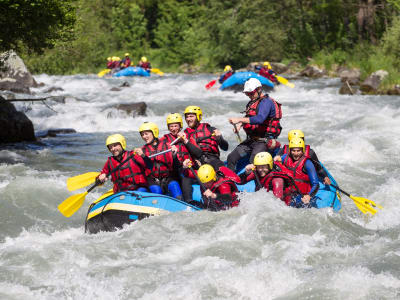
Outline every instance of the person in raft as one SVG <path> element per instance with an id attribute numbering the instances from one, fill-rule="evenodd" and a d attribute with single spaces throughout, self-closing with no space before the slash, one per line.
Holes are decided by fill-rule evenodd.
<path id="1" fill-rule="evenodd" d="M 107 68 L 108 69 L 112 69 L 112 63 L 113 65 L 112 57 L 108 57 L 107 60 L 107 66 L 106 64 Z"/>
<path id="2" fill-rule="evenodd" d="M 147 191 L 148 183 L 145 174 L 147 167 L 143 159 L 132 151 L 126 151 L 126 139 L 120 134 L 112 134 L 106 140 L 106 145 L 112 156 L 109 157 L 97 179 L 101 182 L 105 182 L 111 174 L 111 179 L 114 184 L 113 191 L 116 193 L 122 191 L 130 190 Z"/>
<path id="3" fill-rule="evenodd" d="M 283 154 L 282 159 L 282 163 L 277 161 L 274 163 L 281 171 L 289 176 L 293 179 L 293 183 L 285 188 L 283 198 L 286 204 L 297 208 L 304 207 L 308 208 L 313 207 L 317 207 L 316 202 L 317 198 L 315 196 L 319 188 L 318 176 L 313 163 L 305 153 L 305 147 L 304 140 L 300 138 L 292 138 L 289 144 L 289 150 L 288 154 Z"/>
<path id="4" fill-rule="evenodd" d="M 131 61 L 129 55 L 129 53 L 125 53 L 125 56 L 123 60 L 122 60 L 120 65 L 122 69 L 125 68 L 130 67 L 131 65 Z"/>
<path id="5" fill-rule="evenodd" d="M 219 147 L 224 151 L 228 150 L 229 146 L 228 142 L 224 139 L 220 131 L 216 128 L 207 123 L 201 123 L 202 117 L 202 111 L 200 107 L 196 106 L 187 106 L 184 112 L 185 120 L 188 127 L 184 131 L 188 139 L 193 138 L 198 146 L 202 151 L 202 155 L 200 159 L 201 164 L 211 164 L 214 168 L 218 170 L 222 166 L 225 164 L 220 160 L 220 154 Z"/>
<path id="6" fill-rule="evenodd" d="M 177 171 L 179 167 L 179 163 L 173 157 L 172 152 L 168 152 L 151 158 L 149 156 L 169 149 L 166 138 L 158 139 L 159 131 L 157 124 L 150 122 L 144 122 L 139 129 L 140 134 L 145 143 L 145 145 L 140 148 L 135 148 L 133 151 L 145 159 L 146 165 L 152 165 L 147 171 L 150 192 L 158 194 L 168 194 L 173 197 L 178 199 L 182 199 L 182 192 L 178 182 L 179 180 Z"/>
<path id="7" fill-rule="evenodd" d="M 252 163 L 255 156 L 258 152 L 269 151 L 273 157 L 280 147 L 280 143 L 276 140 L 280 134 L 282 128 L 280 124 L 280 120 L 282 116 L 281 104 L 262 92 L 262 84 L 257 78 L 250 78 L 244 85 L 244 92 L 250 99 L 246 106 L 245 117 L 239 118 L 230 118 L 229 121 L 234 127 L 234 131 L 238 133 L 242 126 L 247 136 L 246 140 L 239 144 L 227 157 L 227 165 L 231 170 L 235 170 L 237 162 L 242 158 L 250 154 L 250 163 Z"/>
<path id="8" fill-rule="evenodd" d="M 195 175 L 201 183 L 201 191 L 203 198 L 204 207 L 212 211 L 226 210 L 232 207 L 238 206 L 239 202 L 240 202 L 236 194 L 238 191 L 236 184 L 240 182 L 240 177 L 225 167 L 216 172 L 212 166 L 208 164 L 204 164 L 196 171 L 192 169 L 190 170 L 198 174 Z M 190 162 L 187 159 L 184 163 L 184 168 L 190 168 L 191 166 Z"/>
<path id="9" fill-rule="evenodd" d="M 151 68 L 151 64 L 150 63 L 145 56 L 142 56 L 137 66 L 142 68 L 149 72 L 150 72 Z"/>
<path id="10" fill-rule="evenodd" d="M 224 72 L 220 77 L 218 81 L 221 84 L 230 77 L 234 74 L 234 73 L 231 66 L 230 65 L 226 65 L 224 69 Z"/>
<path id="11" fill-rule="evenodd" d="M 330 185 L 331 181 L 327 173 L 323 167 L 322 166 L 315 152 L 311 147 L 310 149 L 310 145 L 305 145 L 305 155 L 308 156 L 312 163 L 313 163 L 318 175 L 318 176 L 325 185 Z M 293 129 L 295 130 L 290 130 L 288 133 L 288 141 L 290 142 L 291 139 L 296 138 L 301 138 L 305 143 L 305 137 L 304 132 L 298 129 Z M 281 156 L 288 153 L 288 145 L 284 145 L 279 151 L 275 157 L 274 158 L 275 161 L 281 161 Z"/>
<path id="12" fill-rule="evenodd" d="M 257 66 L 255 67 L 258 71 L 259 69 L 259 75 L 260 75 L 266 78 L 275 84 L 280 84 L 276 76 L 277 76 L 277 72 L 273 71 L 271 66 L 269 62 L 265 61 L 267 62 L 264 62 L 262 68 L 261 66 Z"/>

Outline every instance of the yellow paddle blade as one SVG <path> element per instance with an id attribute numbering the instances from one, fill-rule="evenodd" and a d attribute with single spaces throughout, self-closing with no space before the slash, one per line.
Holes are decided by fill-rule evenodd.
<path id="1" fill-rule="evenodd" d="M 97 200 L 93 202 L 96 203 L 97 203 L 105 198 L 106 198 L 112 195 L 113 193 L 114 195 L 113 189 L 111 189 L 109 190 L 97 199 L 95 199 Z"/>
<path id="2" fill-rule="evenodd" d="M 111 69 L 104 69 L 97 74 L 99 78 L 100 77 L 104 77 L 103 76 L 111 71 Z"/>
<path id="3" fill-rule="evenodd" d="M 59 203 L 58 209 L 64 216 L 68 218 L 72 216 L 82 205 L 84 202 L 85 197 L 88 193 L 89 192 L 84 192 L 86 193 L 83 193 L 71 196 L 65 200 L 60 204 Z"/>
<path id="4" fill-rule="evenodd" d="M 158 74 L 159 76 L 163 76 L 164 74 L 165 73 L 161 71 L 161 70 L 157 68 L 153 68 L 152 67 L 151 72 Z"/>
<path id="5" fill-rule="evenodd" d="M 354 202 L 359 209 L 365 214 L 368 212 L 373 215 L 378 211 L 373 207 L 376 207 L 376 204 L 372 201 L 368 199 L 361 197 L 355 197 L 351 195 L 350 196 L 350 197 Z M 373 204 L 373 205 L 370 204 L 374 203 Z"/>
<path id="6" fill-rule="evenodd" d="M 288 80 L 283 77 L 277 75 L 275 76 L 280 83 L 288 86 L 291 88 L 294 88 L 295 86 L 294 84 L 289 82 Z"/>
<path id="7" fill-rule="evenodd" d="M 68 178 L 67 181 L 67 187 L 69 191 L 73 191 L 87 186 L 95 182 L 97 176 L 101 173 L 97 172 L 89 172 L 83 174 Z"/>

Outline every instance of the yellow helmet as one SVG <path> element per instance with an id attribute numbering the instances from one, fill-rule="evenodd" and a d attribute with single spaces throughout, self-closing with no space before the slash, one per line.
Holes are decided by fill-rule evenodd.
<path id="1" fill-rule="evenodd" d="M 116 55 L 115 57 L 114 55 L 112 58 L 112 61 L 116 61 L 117 59 Z"/>
<path id="2" fill-rule="evenodd" d="M 302 131 L 298 129 L 293 129 L 295 130 L 290 130 L 288 133 L 288 140 L 290 143 L 290 140 L 297 137 L 298 138 L 302 138 L 304 140 L 305 137 L 303 131 Z"/>
<path id="3" fill-rule="evenodd" d="M 107 61 L 111 61 L 112 59 L 113 58 L 109 57 L 108 56 Z"/>
<path id="4" fill-rule="evenodd" d="M 182 129 L 183 125 L 183 121 L 181 115 L 178 113 L 172 113 L 174 114 L 169 114 L 167 117 L 167 127 L 169 124 L 178 123 L 179 123 Z"/>
<path id="5" fill-rule="evenodd" d="M 126 142 L 125 137 L 120 134 L 115 134 L 108 136 L 108 138 L 106 140 L 106 146 L 116 143 L 120 143 L 124 151 L 125 149 L 126 151 Z"/>
<path id="6" fill-rule="evenodd" d="M 120 57 L 116 57 L 117 61 L 120 61 L 122 59 Z"/>
<path id="7" fill-rule="evenodd" d="M 259 152 L 254 158 L 254 165 L 257 166 L 268 165 L 270 169 L 271 171 L 273 167 L 273 160 L 271 154 L 267 152 Z"/>
<path id="8" fill-rule="evenodd" d="M 144 56 L 142 56 L 141 59 L 142 62 L 147 62 L 147 58 Z"/>
<path id="9" fill-rule="evenodd" d="M 202 111 L 200 107 L 196 106 L 190 106 L 186 107 L 186 108 L 184 112 L 185 115 L 189 113 L 194 114 L 196 114 L 196 117 L 199 122 L 202 120 Z"/>
<path id="10" fill-rule="evenodd" d="M 125 53 L 124 57 L 125 56 L 130 56 L 130 54 L 129 53 Z"/>
<path id="11" fill-rule="evenodd" d="M 216 173 L 214 169 L 211 165 L 207 164 L 205 164 L 201 166 L 198 171 L 198 176 L 200 180 L 202 183 L 206 183 L 212 180 L 215 181 L 216 179 Z"/>
<path id="12" fill-rule="evenodd" d="M 263 66 L 265 66 L 269 69 L 271 69 L 271 66 L 269 62 L 267 61 L 266 60 L 263 64 Z"/>
<path id="13" fill-rule="evenodd" d="M 226 65 L 224 69 L 224 72 L 231 71 L 232 71 L 232 67 L 230 65 Z"/>
<path id="14" fill-rule="evenodd" d="M 157 125 L 155 123 L 151 122 L 145 122 L 140 126 L 139 131 L 140 132 L 147 131 L 151 131 L 153 134 L 154 138 L 158 138 L 159 134 L 159 129 Z"/>
<path id="15" fill-rule="evenodd" d="M 305 150 L 305 144 L 303 139 L 301 138 L 294 138 L 290 140 L 289 145 L 289 151 L 293 148 L 302 148 L 304 154 Z"/>

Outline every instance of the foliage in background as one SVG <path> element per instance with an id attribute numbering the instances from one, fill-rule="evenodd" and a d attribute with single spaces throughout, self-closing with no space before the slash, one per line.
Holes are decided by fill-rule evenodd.
<path id="1" fill-rule="evenodd" d="M 180 65 L 186 63 L 196 65 L 202 71 L 220 70 L 224 65 L 229 64 L 236 68 L 245 66 L 250 61 L 270 60 L 275 61 L 294 59 L 307 64 L 309 56 L 328 68 L 340 65 L 358 66 L 372 71 L 378 66 L 372 59 L 385 65 L 399 66 L 399 44 L 400 28 L 398 18 L 400 7 L 400 0 L 283 0 L 279 1 L 265 0 L 96 0 L 87 1 L 76 0 L 77 14 L 77 21 L 74 28 L 75 38 L 72 42 L 57 41 L 54 49 L 47 50 L 43 56 L 34 56 L 24 55 L 28 65 L 34 72 L 55 74 L 78 73 L 96 73 L 105 66 L 106 58 L 114 55 L 122 57 L 125 52 L 129 52 L 136 64 L 141 55 L 146 55 L 154 66 L 170 71 L 176 71 Z"/>

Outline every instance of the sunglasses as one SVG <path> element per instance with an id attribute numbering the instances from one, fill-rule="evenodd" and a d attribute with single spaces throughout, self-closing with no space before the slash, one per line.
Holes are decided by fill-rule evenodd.
<path id="1" fill-rule="evenodd" d="M 256 90 L 255 90 L 251 92 L 245 92 L 245 95 L 250 96 L 256 95 L 254 94 L 258 91 Z"/>

